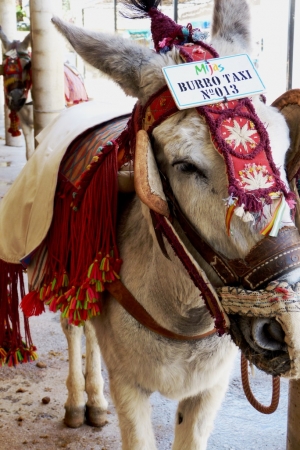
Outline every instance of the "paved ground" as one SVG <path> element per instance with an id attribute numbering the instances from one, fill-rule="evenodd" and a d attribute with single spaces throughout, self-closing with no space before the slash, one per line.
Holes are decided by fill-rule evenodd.
<path id="1" fill-rule="evenodd" d="M 115 411 L 109 395 L 108 385 L 106 382 L 106 394 L 109 401 L 109 423 L 102 429 L 91 429 L 87 425 L 78 430 L 67 429 L 63 424 L 64 404 L 66 397 L 65 381 L 68 369 L 67 343 L 61 331 L 58 316 L 47 312 L 41 317 L 31 319 L 31 326 L 34 342 L 38 346 L 40 358 L 47 366 L 43 369 L 38 368 L 35 363 L 14 368 L 0 368 L 0 450 L 19 450 L 24 449 L 45 450 L 55 450 L 61 448 L 72 450 L 120 450 L 121 446 Z M 288 382 L 282 381 L 282 393 L 278 410 L 272 416 L 265 416 L 255 411 L 247 402 L 242 391 L 239 372 L 239 361 L 237 361 L 233 373 L 229 389 L 222 407 L 215 422 L 215 427 L 209 441 L 208 450 L 285 450 Z M 176 404 L 155 394 L 152 398 L 153 410 L 153 424 L 156 431 L 158 450 L 167 450 L 171 448 L 174 415 Z M 3 122 L 0 122 L 0 200 L 25 163 L 25 149 L 4 146 Z M 259 371 L 253 381 L 254 390 L 259 399 L 265 403 L 269 403 L 271 379 Z M 42 397 L 50 396 L 50 403 L 42 404 Z M 105 368 L 104 375 L 107 380 Z"/>

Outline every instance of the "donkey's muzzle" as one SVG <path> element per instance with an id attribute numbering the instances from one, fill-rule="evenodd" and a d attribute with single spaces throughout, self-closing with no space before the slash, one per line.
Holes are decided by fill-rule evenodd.
<path id="1" fill-rule="evenodd" d="M 12 111 L 19 112 L 24 105 L 26 101 L 26 99 L 24 96 L 24 91 L 21 89 L 13 89 L 8 95 L 8 108 Z"/>
<path id="2" fill-rule="evenodd" d="M 275 376 L 280 375 L 292 378 L 300 378 L 300 282 L 293 285 L 284 280 L 270 282 L 263 290 L 252 291 L 234 287 L 224 287 L 217 290 L 222 305 L 230 320 L 230 333 L 235 343 L 243 352 L 248 360 L 262 370 Z"/>
<path id="3" fill-rule="evenodd" d="M 291 361 L 285 341 L 285 334 L 280 324 L 273 318 L 254 318 L 237 315 L 229 315 L 231 326 L 230 332 L 233 339 L 236 344 L 242 351 L 248 360 L 258 368 L 274 376 L 283 375 L 291 371 Z"/>

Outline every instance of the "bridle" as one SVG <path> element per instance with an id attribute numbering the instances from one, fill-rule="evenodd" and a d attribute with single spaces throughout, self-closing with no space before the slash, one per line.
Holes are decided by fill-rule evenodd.
<path id="1" fill-rule="evenodd" d="M 236 286 L 241 286 L 246 289 L 254 290 L 262 287 L 274 279 L 283 275 L 293 269 L 300 266 L 300 236 L 296 227 L 284 227 L 279 232 L 277 238 L 267 236 L 257 243 L 243 259 L 229 259 L 216 250 L 205 240 L 201 236 L 184 214 L 173 192 L 167 179 L 162 177 L 164 189 L 172 215 L 177 220 L 192 246 L 212 268 L 225 285 Z"/>
<path id="2" fill-rule="evenodd" d="M 254 290 L 262 287 L 272 280 L 300 266 L 300 237 L 298 231 L 295 227 L 286 227 L 280 230 L 277 238 L 266 236 L 254 246 L 245 258 L 230 260 L 212 247 L 198 232 L 184 214 L 176 198 L 166 177 L 161 177 L 165 195 L 168 202 L 170 214 L 161 214 L 150 209 L 153 223 L 159 245 L 164 255 L 167 256 L 162 235 L 166 238 L 186 269 L 195 285 L 199 290 L 208 310 L 215 321 L 215 330 L 221 335 L 226 331 L 227 326 L 222 309 L 216 298 L 216 294 L 212 286 L 204 279 L 176 234 L 171 223 L 176 219 L 191 244 L 202 257 L 213 269 L 225 285 L 242 287 L 246 289 Z M 178 111 L 174 101 L 167 87 L 163 87 L 149 99 L 145 106 L 136 105 L 129 125 L 132 145 L 136 145 L 136 138 L 139 129 L 143 129 L 151 136 L 153 129 Z M 153 325 L 153 320 L 119 280 L 115 283 L 106 283 L 106 289 L 121 303 L 124 308 L 144 326 L 166 337 L 170 337 L 170 332 L 157 324 Z M 192 336 L 173 335 L 173 339 L 190 340 L 200 339 L 207 336 L 206 332 L 204 335 Z M 150 112 L 154 110 L 155 116 Z"/>
<path id="3" fill-rule="evenodd" d="M 277 278 L 295 268 L 300 266 L 300 237 L 298 231 L 295 227 L 286 227 L 280 230 L 277 238 L 266 236 L 254 246 L 245 258 L 230 260 L 212 247 L 198 232 L 184 214 L 173 192 L 170 184 L 167 178 L 162 174 L 161 180 L 171 213 L 171 217 L 177 220 L 192 245 L 204 259 L 214 270 L 225 285 L 237 286 L 241 286 L 246 289 L 254 290 L 262 287 L 275 278 Z M 178 111 L 167 87 L 163 87 L 148 102 L 143 108 L 137 108 L 134 113 L 133 119 L 137 128 L 144 128 L 150 136 L 155 127 Z M 153 109 L 157 110 L 157 104 L 163 105 L 162 111 L 151 123 L 147 118 L 147 114 Z M 197 112 L 201 115 L 201 110 Z"/>
<path id="4" fill-rule="evenodd" d="M 31 54 L 23 51 L 18 51 L 17 46 L 20 41 L 14 41 L 11 49 L 3 56 L 5 57 L 3 65 L 4 69 L 5 89 L 8 93 L 17 87 L 24 90 L 23 96 L 27 98 L 29 91 L 32 85 L 31 60 Z"/>
<path id="5" fill-rule="evenodd" d="M 198 232 L 184 214 L 174 194 L 167 178 L 162 175 L 161 179 L 164 192 L 171 216 L 167 217 L 151 210 L 152 219 L 158 242 L 163 254 L 168 257 L 162 236 L 166 238 L 176 254 L 184 265 L 194 283 L 201 293 L 207 307 L 215 321 L 215 329 L 210 332 L 216 331 L 222 335 L 226 328 L 223 315 L 218 303 L 214 299 L 213 290 L 195 270 L 195 266 L 189 255 L 185 253 L 180 242 L 171 227 L 171 223 L 175 218 L 191 244 L 198 253 L 213 269 L 225 285 L 234 286 L 241 286 L 246 289 L 254 290 L 263 287 L 272 280 L 300 266 L 300 237 L 296 227 L 284 227 L 279 231 L 277 238 L 266 236 L 253 247 L 245 258 L 231 260 L 215 250 Z M 153 129 L 178 110 L 167 88 L 165 86 L 153 96 L 143 108 L 137 106 L 133 113 L 133 123 L 135 130 L 131 133 L 134 137 L 138 130 L 142 128 L 151 136 Z M 154 328 L 148 325 L 149 317 L 145 320 L 144 316 L 139 314 L 135 306 L 145 311 L 119 280 L 116 290 L 114 284 L 105 287 L 127 311 L 147 328 L 161 335 L 163 330 Z M 280 386 L 279 377 L 273 377 L 273 387 L 272 400 L 270 406 L 265 406 L 259 403 L 252 394 L 249 382 L 247 362 L 244 356 L 242 362 L 242 380 L 245 393 L 248 400 L 258 411 L 269 414 L 275 411 L 279 403 Z M 148 111 L 154 109 L 157 113 L 157 105 L 163 106 L 163 112 L 154 118 Z M 180 340 L 192 340 L 193 336 L 181 336 Z M 195 339 L 207 338 L 207 334 L 199 336 L 194 336 Z M 134 310 L 134 315 L 127 307 Z M 178 335 L 172 338 L 178 340 Z M 128 301 L 122 301 L 127 297 Z"/>

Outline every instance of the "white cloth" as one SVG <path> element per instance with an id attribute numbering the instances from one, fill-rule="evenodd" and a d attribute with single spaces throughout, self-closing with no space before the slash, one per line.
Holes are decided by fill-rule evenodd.
<path id="1" fill-rule="evenodd" d="M 16 263 L 36 249 L 45 237 L 49 229 L 53 213 L 53 204 L 59 167 L 66 150 L 71 142 L 79 135 L 89 128 L 120 116 L 130 113 L 131 109 L 127 106 L 119 105 L 117 111 L 115 106 L 101 102 L 91 101 L 66 109 L 37 136 L 38 147 L 0 203 L 0 259 L 12 263 Z"/>

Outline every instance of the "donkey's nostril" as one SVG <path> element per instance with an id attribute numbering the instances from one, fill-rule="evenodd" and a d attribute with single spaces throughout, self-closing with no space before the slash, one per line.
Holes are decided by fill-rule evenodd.
<path id="1" fill-rule="evenodd" d="M 283 331 L 280 325 L 276 320 L 268 318 L 255 318 L 252 323 L 252 335 L 254 342 L 262 348 L 269 350 L 286 350 L 286 345 L 284 341 L 285 336 Z"/>

